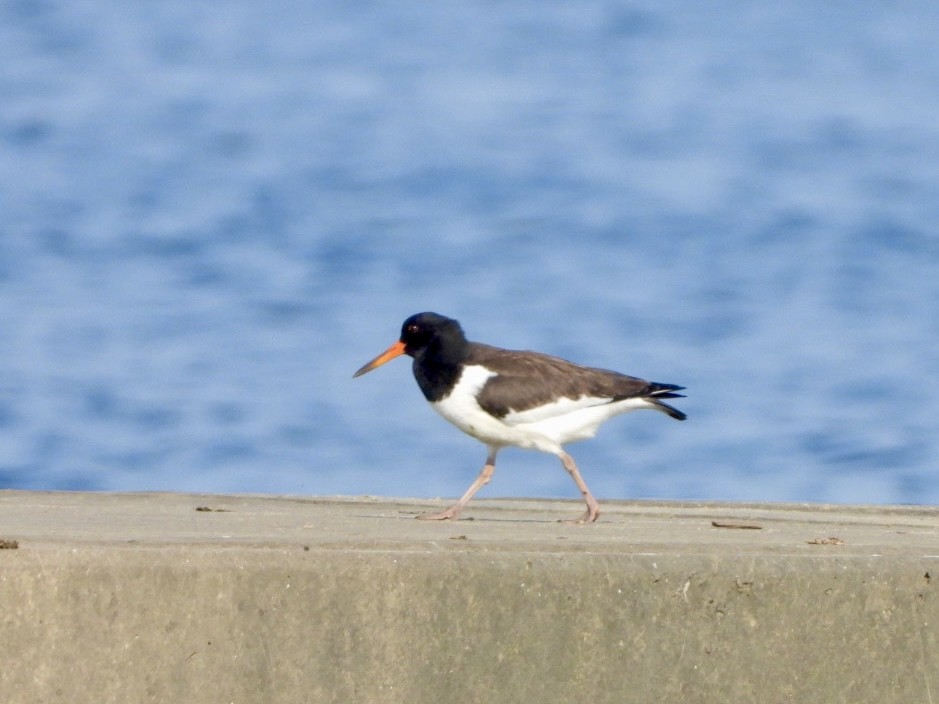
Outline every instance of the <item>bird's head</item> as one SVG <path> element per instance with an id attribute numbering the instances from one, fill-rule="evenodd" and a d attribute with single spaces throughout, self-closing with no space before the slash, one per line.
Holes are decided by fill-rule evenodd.
<path id="1" fill-rule="evenodd" d="M 378 356 L 358 369 L 353 376 L 358 377 L 376 368 L 397 357 L 405 354 L 412 357 L 418 357 L 430 349 L 436 349 L 439 354 L 441 350 L 456 348 L 462 349 L 466 342 L 464 334 L 458 321 L 432 312 L 424 312 L 413 315 L 406 319 L 402 325 L 399 340 Z"/>

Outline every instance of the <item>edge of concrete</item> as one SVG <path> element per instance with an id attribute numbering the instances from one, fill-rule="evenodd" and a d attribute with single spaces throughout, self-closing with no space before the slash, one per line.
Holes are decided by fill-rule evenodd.
<path id="1" fill-rule="evenodd" d="M 675 502 L 606 502 L 600 523 L 589 526 L 560 525 L 556 519 L 576 516 L 580 508 L 575 502 L 512 500 L 475 501 L 465 520 L 443 523 L 411 520 L 441 502 L 367 497 L 300 498 L 296 497 L 1 491 L 0 540 L 17 541 L 18 549 L 0 549 L 0 641 L 8 655 L 0 674 L 0 688 L 7 702 L 283 702 L 312 701 L 425 702 L 438 701 L 747 702 L 927 702 L 939 694 L 939 509 L 931 507 L 872 507 Z"/>

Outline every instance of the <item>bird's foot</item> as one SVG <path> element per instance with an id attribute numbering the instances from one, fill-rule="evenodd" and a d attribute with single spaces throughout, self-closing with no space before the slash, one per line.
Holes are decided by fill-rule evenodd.
<path id="1" fill-rule="evenodd" d="M 452 506 L 444 510 L 432 513 L 420 514 L 414 517 L 420 520 L 455 520 L 462 507 Z"/>
<path id="2" fill-rule="evenodd" d="M 583 515 L 576 519 L 559 520 L 559 522 L 572 525 L 581 525 L 597 521 L 600 514 L 599 506 L 589 506 Z"/>

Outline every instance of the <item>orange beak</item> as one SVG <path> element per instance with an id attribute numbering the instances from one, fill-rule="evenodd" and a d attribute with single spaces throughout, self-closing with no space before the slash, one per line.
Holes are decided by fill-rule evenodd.
<path id="1" fill-rule="evenodd" d="M 363 366 L 354 373 L 353 378 L 358 377 L 373 370 L 391 360 L 405 353 L 405 343 L 398 341 L 381 354 Z"/>

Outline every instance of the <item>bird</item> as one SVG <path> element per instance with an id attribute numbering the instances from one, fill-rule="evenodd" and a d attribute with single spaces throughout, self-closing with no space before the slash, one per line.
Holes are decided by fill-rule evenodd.
<path id="1" fill-rule="evenodd" d="M 413 358 L 412 372 L 422 393 L 433 409 L 453 425 L 488 446 L 484 468 L 458 501 L 445 510 L 416 516 L 426 520 L 455 520 L 474 495 L 492 479 L 498 452 L 509 445 L 554 454 L 576 483 L 587 508 L 576 523 L 594 523 L 600 515 L 599 505 L 587 486 L 573 458 L 564 450 L 564 444 L 594 437 L 600 425 L 615 416 L 638 409 L 653 409 L 683 422 L 687 415 L 663 401 L 683 397 L 683 386 L 648 381 L 605 369 L 582 366 L 555 356 L 537 352 L 505 349 L 467 340 L 459 321 L 433 312 L 421 312 L 404 320 L 398 341 L 353 373 L 355 379 L 404 354 Z"/>

